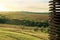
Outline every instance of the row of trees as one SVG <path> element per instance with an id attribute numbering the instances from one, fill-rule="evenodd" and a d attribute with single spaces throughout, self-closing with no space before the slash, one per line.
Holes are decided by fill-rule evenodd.
<path id="1" fill-rule="evenodd" d="M 10 19 L 0 19 L 0 23 L 6 24 L 4 23 L 8 24 L 12 24 L 19 25 L 31 26 L 34 26 L 43 27 L 41 26 L 46 27 L 48 26 L 48 22 L 47 21 L 39 22 L 32 21 L 26 20 L 22 20 L 14 19 L 8 20 Z"/>
<path id="2" fill-rule="evenodd" d="M 30 26 L 34 26 L 43 27 L 41 26 L 46 27 L 48 26 L 48 21 L 46 20 L 42 21 L 44 22 L 39 22 L 27 20 L 23 20 L 13 19 L 9 19 L 3 16 L 1 16 L 0 19 L 0 23 L 6 24 L 10 24 L 21 25 Z"/>

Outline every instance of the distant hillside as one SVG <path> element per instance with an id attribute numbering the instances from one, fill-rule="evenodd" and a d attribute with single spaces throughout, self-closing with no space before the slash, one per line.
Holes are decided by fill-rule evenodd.
<path id="1" fill-rule="evenodd" d="M 0 12 L 0 14 L 12 13 L 18 13 L 29 14 L 48 14 L 50 12 L 34 12 L 22 11 L 11 12 L 13 11 L 9 12 Z"/>
<path id="2" fill-rule="evenodd" d="M 45 14 L 48 14 L 48 12 L 31 12 L 25 11 L 21 11 L 21 13 L 29 13 L 33 14 L 31 13 L 38 14 L 43 14 L 41 13 Z"/>
<path id="3" fill-rule="evenodd" d="M 50 18 L 48 16 L 50 15 L 42 13 L 38 14 L 36 13 L 32 13 L 28 12 L 30 13 L 26 12 L 4 12 L 6 13 L 2 12 L 4 13 L 1 12 L 0 16 L 4 17 L 4 16 L 9 19 L 14 19 L 25 20 L 29 20 L 33 21 L 31 20 L 36 21 L 48 20 Z M 2 15 L 1 16 L 1 14 L 2 14 Z"/>

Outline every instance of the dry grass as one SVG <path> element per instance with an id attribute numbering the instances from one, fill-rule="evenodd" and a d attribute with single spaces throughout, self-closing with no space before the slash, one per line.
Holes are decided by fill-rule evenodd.
<path id="1" fill-rule="evenodd" d="M 8 14 L 2 14 L 5 15 L 7 18 L 11 19 L 15 19 L 26 20 L 32 20 L 37 21 L 48 20 L 49 16 L 48 18 L 48 14 L 29 14 L 17 13 L 10 13 Z"/>
<path id="2" fill-rule="evenodd" d="M 48 33 L 44 33 L 40 31 L 35 31 L 27 29 L 22 29 L 15 25 L 10 25 L 4 24 L 0 24 L 0 31 L 2 28 L 3 31 L 7 31 L 12 32 L 21 33 L 27 35 L 33 36 L 34 37 L 39 38 L 43 40 L 48 40 Z M 3 25 L 5 26 L 2 26 Z"/>

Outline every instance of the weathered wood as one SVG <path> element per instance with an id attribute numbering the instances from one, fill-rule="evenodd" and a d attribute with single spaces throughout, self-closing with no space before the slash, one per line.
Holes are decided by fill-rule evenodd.
<path id="1" fill-rule="evenodd" d="M 50 35 L 49 39 L 52 40 L 60 40 L 60 0 L 53 0 L 49 2 L 50 4 L 49 3 L 50 8 L 49 6 L 50 10 L 48 11 L 51 11 L 49 17 L 50 17 L 49 20 L 50 27 L 49 31 L 50 29 L 49 35 L 50 33 L 49 37 Z"/>

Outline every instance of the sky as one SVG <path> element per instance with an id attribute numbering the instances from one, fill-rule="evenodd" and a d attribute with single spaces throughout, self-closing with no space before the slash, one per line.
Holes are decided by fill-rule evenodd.
<path id="1" fill-rule="evenodd" d="M 0 0 L 0 11 L 25 11 L 38 12 L 48 12 L 49 6 L 48 7 L 49 3 L 48 4 L 49 0 Z"/>

